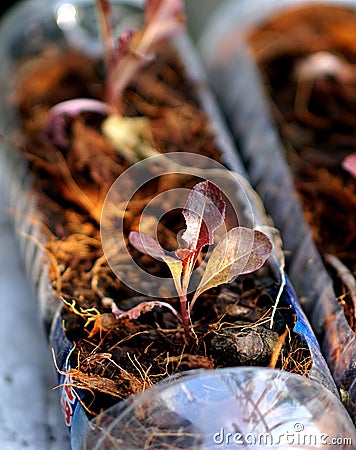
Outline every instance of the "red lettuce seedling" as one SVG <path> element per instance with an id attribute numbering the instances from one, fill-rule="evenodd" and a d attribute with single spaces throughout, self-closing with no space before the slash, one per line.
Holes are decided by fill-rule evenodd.
<path id="1" fill-rule="evenodd" d="M 138 31 L 127 30 L 120 35 L 117 46 L 112 36 L 111 15 L 111 9 L 108 0 L 97 0 L 97 4 L 104 44 L 106 49 L 107 83 L 107 101 L 115 113 L 122 114 L 122 95 L 124 90 L 140 68 L 149 62 L 153 60 L 155 50 L 165 41 L 171 38 L 184 28 L 185 19 L 182 0 L 147 0 L 144 11 L 145 17 L 143 27 Z"/>
<path id="2" fill-rule="evenodd" d="M 163 43 L 171 38 L 184 28 L 185 18 L 184 13 L 183 0 L 147 0 L 145 4 L 143 28 L 136 30 L 124 30 L 117 40 L 113 37 L 112 12 L 109 0 L 96 0 L 98 14 L 101 33 L 105 49 L 106 77 L 106 98 L 104 102 L 82 98 L 72 99 L 55 106 L 51 111 L 47 127 L 48 133 L 55 144 L 62 146 L 66 144 L 64 116 L 72 117 L 86 111 L 99 113 L 107 116 L 102 125 L 102 131 L 118 152 L 132 163 L 140 159 L 158 153 L 147 144 L 146 136 L 149 122 L 143 117 L 123 117 L 123 104 L 122 99 L 124 90 L 142 67 L 153 59 L 156 51 Z"/>
<path id="3" fill-rule="evenodd" d="M 210 181 L 204 181 L 194 186 L 189 195 L 184 208 L 183 213 L 187 227 L 182 236 L 185 246 L 175 251 L 175 256 L 168 255 L 156 240 L 142 232 L 132 230 L 129 235 L 129 241 L 134 248 L 150 256 L 163 261 L 167 264 L 171 272 L 180 301 L 182 319 L 186 340 L 190 339 L 190 313 L 194 304 L 199 296 L 208 289 L 230 282 L 239 275 L 253 272 L 262 266 L 272 251 L 272 244 L 269 238 L 262 232 L 242 227 L 235 227 L 228 231 L 212 251 L 198 286 L 189 305 L 187 299 L 190 280 L 200 253 L 204 247 L 214 243 L 214 232 L 224 221 L 226 206 L 220 189 Z"/>

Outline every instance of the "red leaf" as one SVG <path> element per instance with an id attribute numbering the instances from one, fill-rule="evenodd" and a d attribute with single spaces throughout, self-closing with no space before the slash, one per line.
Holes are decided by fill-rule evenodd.
<path id="1" fill-rule="evenodd" d="M 183 261 L 188 259 L 194 252 L 195 251 L 191 250 L 185 248 L 181 248 L 177 250 L 176 251 L 175 253 L 178 258 Z"/>
<path id="2" fill-rule="evenodd" d="M 130 243 L 138 250 L 152 257 L 160 260 L 166 263 L 168 267 L 171 272 L 173 279 L 178 295 L 181 295 L 182 292 L 181 287 L 181 281 L 182 269 L 183 265 L 181 260 L 170 256 L 165 253 L 164 249 L 160 246 L 158 242 L 149 236 L 144 233 L 136 231 L 131 231 L 128 238 Z"/>
<path id="3" fill-rule="evenodd" d="M 130 243 L 134 247 L 139 251 L 152 257 L 157 259 L 161 259 L 166 255 L 163 249 L 156 240 L 144 233 L 136 231 L 131 231 L 128 238 Z"/>
<path id="4" fill-rule="evenodd" d="M 105 55 L 107 70 L 110 70 L 110 67 L 114 53 L 114 47 L 113 30 L 111 21 L 112 17 L 112 11 L 111 6 L 108 0 L 97 0 L 96 4 L 97 6 L 98 18 L 102 35 L 106 55 Z"/>
<path id="5" fill-rule="evenodd" d="M 98 0 L 99 5 L 102 11 L 105 16 L 106 17 L 110 17 L 112 12 L 110 2 L 107 0 Z"/>
<path id="6" fill-rule="evenodd" d="M 343 160 L 342 165 L 343 169 L 347 171 L 355 178 L 356 178 L 356 153 L 353 153 L 349 155 Z"/>
<path id="7" fill-rule="evenodd" d="M 123 56 L 130 51 L 130 44 L 135 32 L 132 30 L 124 30 L 119 37 L 118 42 L 119 42 L 118 49 L 118 57 L 122 57 Z"/>
<path id="8" fill-rule="evenodd" d="M 145 8 L 145 32 L 150 35 L 154 36 L 150 45 L 154 45 L 161 41 L 172 37 L 181 30 L 185 22 L 184 5 L 182 0 L 147 0 Z"/>
<path id="9" fill-rule="evenodd" d="M 109 114 L 110 110 L 107 104 L 97 100 L 88 98 L 77 98 L 75 99 L 67 100 L 57 104 L 50 109 L 48 116 L 48 121 L 46 131 L 53 143 L 63 148 L 67 146 L 69 142 L 66 136 L 65 127 L 65 117 L 75 117 L 84 112 L 91 112 L 105 115 Z"/>
<path id="10" fill-rule="evenodd" d="M 168 309 L 176 316 L 178 315 L 176 310 L 172 306 L 166 302 L 158 301 L 144 301 L 127 311 L 120 310 L 114 302 L 112 308 L 112 312 L 116 318 L 124 318 L 126 317 L 132 320 L 138 319 L 141 315 L 150 312 L 154 307 L 158 307 L 162 308 L 164 307 Z"/>
<path id="11" fill-rule="evenodd" d="M 214 232 L 224 221 L 226 205 L 222 198 L 222 194 L 220 189 L 216 185 L 209 181 L 204 181 L 194 186 L 189 195 L 184 208 L 183 213 L 186 223 L 187 228 L 181 237 L 187 244 L 187 249 L 193 251 L 200 251 L 206 245 L 214 243 Z"/>

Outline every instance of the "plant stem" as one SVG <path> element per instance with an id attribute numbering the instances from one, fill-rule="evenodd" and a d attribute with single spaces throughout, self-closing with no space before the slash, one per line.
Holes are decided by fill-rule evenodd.
<path id="1" fill-rule="evenodd" d="M 186 342 L 190 342 L 189 341 L 191 337 L 189 325 L 189 314 L 187 306 L 187 296 L 187 294 L 180 295 L 181 314 L 182 318 L 182 322 L 184 330 Z"/>

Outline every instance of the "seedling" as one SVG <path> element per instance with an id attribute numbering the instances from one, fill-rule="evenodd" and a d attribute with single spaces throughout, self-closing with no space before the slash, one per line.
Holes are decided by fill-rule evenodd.
<path id="1" fill-rule="evenodd" d="M 238 275 L 254 272 L 264 264 L 272 250 L 272 244 L 268 236 L 259 231 L 243 227 L 236 227 L 229 230 L 215 247 L 212 252 L 205 267 L 203 274 L 189 304 L 188 299 L 189 284 L 199 256 L 206 246 L 214 244 L 214 233 L 224 222 L 226 205 L 222 197 L 222 193 L 218 186 L 209 181 L 204 181 L 195 185 L 189 194 L 182 212 L 186 223 L 186 228 L 181 237 L 184 245 L 175 251 L 173 256 L 168 254 L 155 239 L 140 231 L 131 231 L 129 235 L 129 241 L 134 248 L 141 252 L 166 263 L 172 275 L 180 303 L 181 314 L 186 340 L 190 340 L 190 314 L 196 301 L 201 294 L 209 289 L 233 281 Z"/>
<path id="2" fill-rule="evenodd" d="M 104 101 L 82 98 L 68 100 L 53 107 L 50 113 L 47 129 L 54 143 L 60 146 L 66 145 L 65 130 L 65 117 L 74 117 L 83 112 L 95 112 L 106 117 L 102 123 L 102 132 L 121 155 L 131 163 L 158 153 L 148 143 L 147 136 L 149 132 L 148 119 L 144 117 L 124 117 L 123 94 L 129 83 L 137 74 L 142 67 L 152 61 L 158 48 L 184 28 L 183 0 L 146 0 L 144 12 L 144 23 L 142 29 L 135 31 L 126 29 L 116 40 L 113 35 L 112 18 L 112 10 L 108 0 L 96 0 L 98 15 L 102 38 L 105 49 L 106 78 L 105 83 L 106 93 Z"/>
<path id="3" fill-rule="evenodd" d="M 148 0 L 145 5 L 145 19 L 142 29 L 137 31 L 127 30 L 121 34 L 116 45 L 113 35 L 111 21 L 111 12 L 110 3 L 106 0 L 97 0 L 97 9 L 98 9 L 106 56 L 107 84 L 107 102 L 111 107 L 114 114 L 123 114 L 122 101 L 123 91 L 142 66 L 153 60 L 155 56 L 155 51 L 161 44 L 169 39 L 182 30 L 185 21 L 183 11 L 183 4 L 182 0 Z"/>

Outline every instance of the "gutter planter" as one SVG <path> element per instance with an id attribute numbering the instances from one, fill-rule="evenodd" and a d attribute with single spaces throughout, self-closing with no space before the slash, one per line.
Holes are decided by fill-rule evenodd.
<path id="1" fill-rule="evenodd" d="M 280 232 L 285 246 L 287 270 L 305 311 L 310 320 L 336 382 L 355 421 L 356 415 L 355 266 L 355 199 L 356 187 L 354 165 L 354 127 L 347 119 L 354 116 L 355 48 L 352 36 L 356 24 L 355 1 L 254 1 L 226 2 L 212 17 L 201 37 L 201 51 L 214 89 L 237 142 L 251 181 Z"/>
<path id="2" fill-rule="evenodd" d="M 323 434 L 344 438 L 340 448 L 347 448 L 349 439 L 356 441 L 352 422 L 339 400 L 337 390 L 312 331 L 284 269 L 284 259 L 281 242 L 250 185 L 220 117 L 187 36 L 172 32 L 181 28 L 183 17 L 179 2 L 147 2 L 145 13 L 133 2 L 97 3 L 81 1 L 71 3 L 28 1 L 11 12 L 1 25 L 2 94 L 2 159 L 6 165 L 8 198 L 24 262 L 38 297 L 39 312 L 52 348 L 65 421 L 70 430 L 72 449 L 213 448 L 228 444 L 232 434 L 271 432 L 271 448 L 292 448 L 277 435 L 296 432 L 314 435 L 318 446 Z M 102 50 L 96 28 L 96 12 L 102 24 L 106 53 Z M 119 53 L 109 46 L 120 36 Z M 158 47 L 145 44 L 161 36 Z M 108 90 L 104 87 L 105 68 L 108 72 Z M 297 448 L 307 448 L 298 437 Z M 137 31 L 122 33 L 129 27 Z"/>

